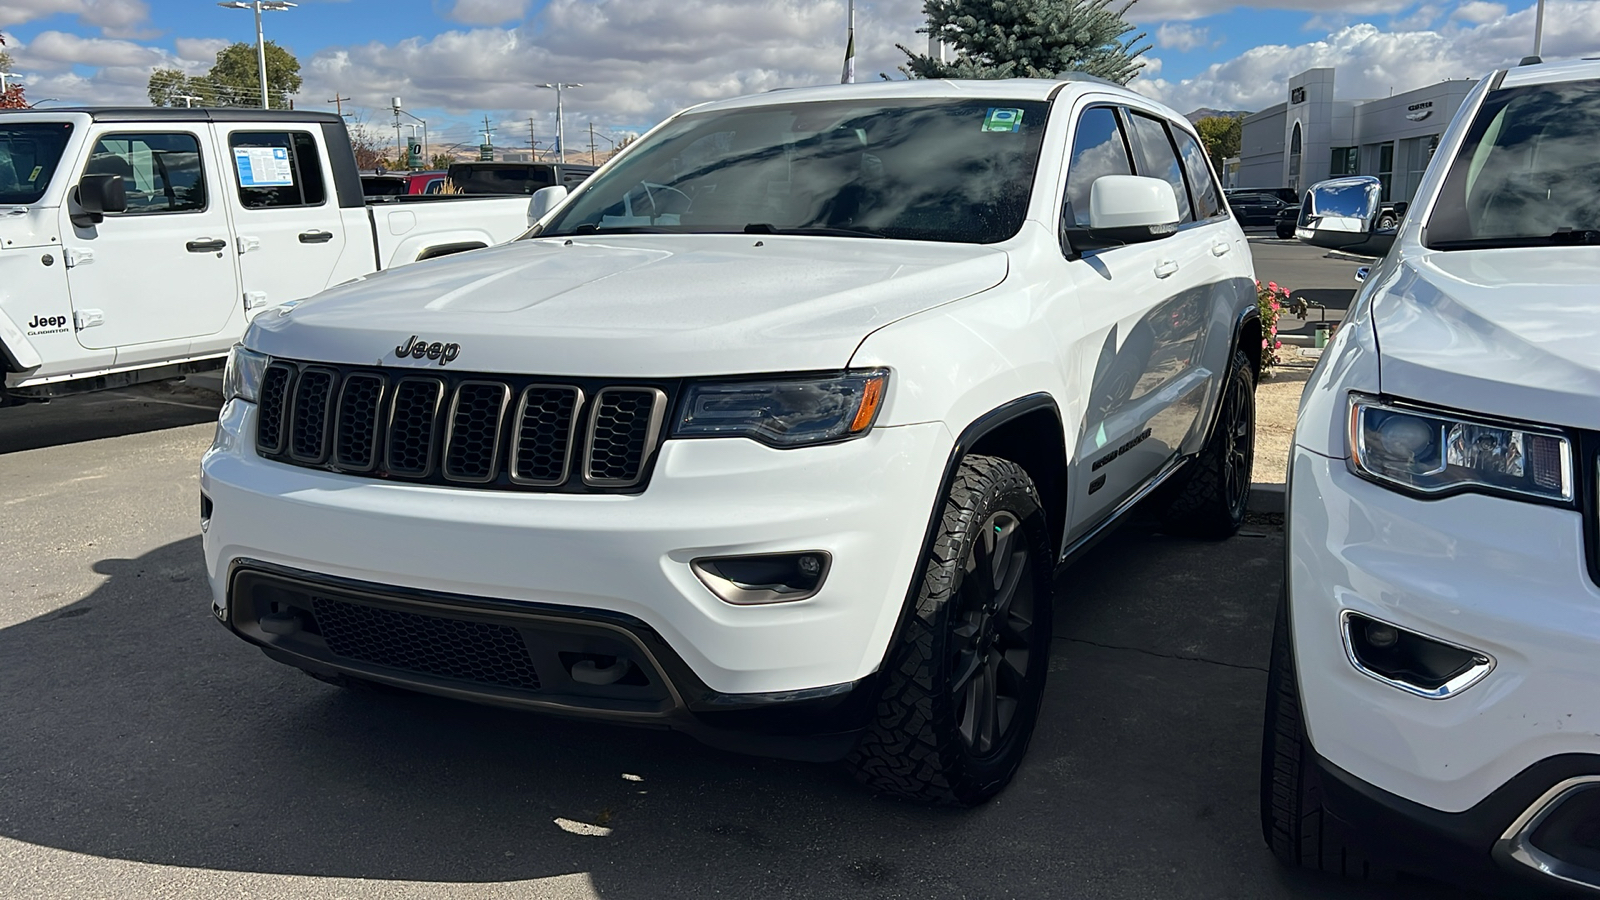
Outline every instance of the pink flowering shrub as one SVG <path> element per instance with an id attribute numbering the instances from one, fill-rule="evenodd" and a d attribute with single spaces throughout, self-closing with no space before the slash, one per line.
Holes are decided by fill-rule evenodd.
<path id="1" fill-rule="evenodd" d="M 1279 364 L 1279 353 L 1283 345 L 1277 335 L 1277 323 L 1284 311 L 1297 312 L 1299 304 L 1292 303 L 1289 291 L 1273 282 L 1263 284 L 1257 281 L 1257 299 L 1261 322 L 1263 340 L 1260 369 L 1257 374 L 1258 380 L 1269 375 L 1273 367 Z"/>

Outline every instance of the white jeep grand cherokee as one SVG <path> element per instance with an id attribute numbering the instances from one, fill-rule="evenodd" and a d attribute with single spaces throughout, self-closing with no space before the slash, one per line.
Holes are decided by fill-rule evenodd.
<path id="1" fill-rule="evenodd" d="M 1600 342 L 1600 61 L 1521 66 L 1485 77 L 1446 132 L 1387 257 L 1375 267 L 1305 392 L 1291 457 L 1287 596 L 1274 643 L 1263 760 L 1261 810 L 1267 840 L 1286 863 L 1360 874 L 1373 864 L 1438 872 L 1481 885 L 1510 873 L 1600 890 Z M 1311 191 L 1308 212 L 1340 205 L 1319 186 Z M 1364 218 L 1340 215 L 1334 232 Z"/>
<path id="2" fill-rule="evenodd" d="M 1216 538 L 1236 531 L 1246 506 L 1253 439 L 1253 378 L 1262 347 L 1249 252 L 1189 124 L 1170 110 L 1103 81 L 860 84 L 780 92 L 704 105 L 669 119 L 597 173 L 521 241 L 352 283 L 256 321 L 232 358 L 218 435 L 202 466 L 204 540 L 217 618 L 273 658 L 337 683 L 379 682 L 469 700 L 683 730 L 722 747 L 812 759 L 847 758 L 870 786 L 944 802 L 975 804 L 1004 787 L 1027 748 L 1049 664 L 1053 572 L 1141 498 L 1164 486 L 1171 529 Z"/>

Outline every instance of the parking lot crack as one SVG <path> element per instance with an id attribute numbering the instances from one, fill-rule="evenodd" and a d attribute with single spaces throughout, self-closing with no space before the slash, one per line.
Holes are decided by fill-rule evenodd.
<path id="1" fill-rule="evenodd" d="M 1057 636 L 1057 640 L 1088 645 L 1104 649 L 1120 651 L 1128 651 L 1159 658 L 1197 662 L 1235 669 L 1247 670 L 1266 673 L 1267 669 L 1263 666 L 1245 665 L 1233 663 L 1196 656 L 1159 652 L 1137 647 L 1108 644 L 1081 638 Z"/>

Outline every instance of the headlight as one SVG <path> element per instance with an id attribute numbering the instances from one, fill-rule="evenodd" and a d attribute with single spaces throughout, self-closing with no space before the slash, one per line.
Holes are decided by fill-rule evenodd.
<path id="1" fill-rule="evenodd" d="M 1474 491 L 1516 494 L 1569 503 L 1573 498 L 1572 442 L 1555 429 L 1541 426 L 1490 422 L 1466 418 L 1456 414 L 1382 403 L 1374 398 L 1352 394 L 1350 401 L 1351 464 L 1357 473 L 1371 479 L 1428 494 Z"/>
<path id="2" fill-rule="evenodd" d="M 732 382 L 693 383 L 688 387 L 682 413 L 672 432 L 675 437 L 743 436 L 780 448 L 804 446 L 862 436 L 870 429 L 881 406 L 889 371 L 877 369 L 835 375 Z"/>
<path id="3" fill-rule="evenodd" d="M 269 356 L 245 349 L 241 344 L 235 344 L 231 349 L 225 368 L 223 382 L 224 400 L 238 398 L 251 402 L 257 402 L 264 371 L 269 361 Z"/>

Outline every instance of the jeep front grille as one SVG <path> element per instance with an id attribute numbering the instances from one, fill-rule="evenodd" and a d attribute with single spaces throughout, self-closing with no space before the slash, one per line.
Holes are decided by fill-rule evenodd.
<path id="1" fill-rule="evenodd" d="M 392 480 L 501 489 L 602 493 L 639 491 L 647 481 L 676 384 L 610 385 L 587 378 L 559 384 L 531 377 L 452 373 L 410 369 L 364 368 L 273 360 L 262 381 L 256 447 L 262 457 L 293 465 Z"/>

